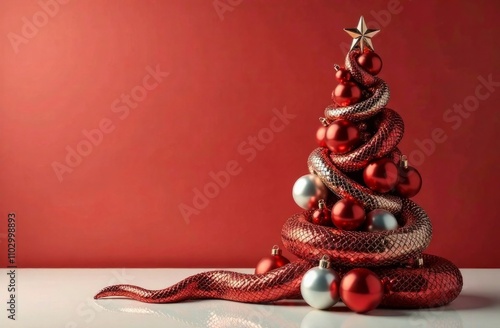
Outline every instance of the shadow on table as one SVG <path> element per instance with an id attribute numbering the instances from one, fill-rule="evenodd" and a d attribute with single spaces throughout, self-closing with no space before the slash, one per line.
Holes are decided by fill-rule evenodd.
<path id="1" fill-rule="evenodd" d="M 460 294 L 456 300 L 455 300 L 448 306 L 446 308 L 454 310 L 467 310 L 482 309 L 492 307 L 494 307 L 499 301 L 492 298 L 481 296 L 469 294 Z"/>

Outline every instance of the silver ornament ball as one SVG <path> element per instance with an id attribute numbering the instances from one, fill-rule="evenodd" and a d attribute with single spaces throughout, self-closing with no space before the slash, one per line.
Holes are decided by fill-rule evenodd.
<path id="1" fill-rule="evenodd" d="M 396 230 L 398 227 L 398 223 L 394 215 L 386 210 L 380 209 L 375 209 L 368 213 L 366 217 L 365 225 L 367 231 L 379 231 Z"/>
<path id="2" fill-rule="evenodd" d="M 304 209 L 310 209 L 316 207 L 319 200 L 326 198 L 328 190 L 319 177 L 310 173 L 299 178 L 295 183 L 293 187 L 292 192 L 293 198 L 297 205 Z"/>
<path id="3" fill-rule="evenodd" d="M 328 268 L 328 261 L 321 260 L 319 267 L 313 268 L 306 272 L 301 282 L 301 294 L 307 304 L 314 308 L 321 310 L 327 309 L 333 306 L 339 301 L 340 297 L 339 291 L 340 277 L 334 270 Z"/>

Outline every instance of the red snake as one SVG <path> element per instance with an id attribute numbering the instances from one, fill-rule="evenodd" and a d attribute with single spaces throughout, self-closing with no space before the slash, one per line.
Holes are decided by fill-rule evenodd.
<path id="1" fill-rule="evenodd" d="M 385 209 L 396 215 L 400 226 L 397 230 L 376 232 L 345 231 L 309 223 L 313 210 L 294 215 L 285 222 L 282 231 L 282 240 L 285 247 L 301 259 L 264 274 L 245 274 L 221 270 L 205 272 L 191 276 L 172 286 L 161 290 L 150 290 L 130 285 L 118 285 L 106 287 L 96 295 L 96 299 L 112 296 L 119 296 L 149 303 L 167 303 L 209 298 L 254 303 L 270 302 L 300 296 L 300 283 L 305 272 L 314 266 L 323 255 L 329 255 L 334 269 L 342 276 L 353 267 L 367 267 L 376 273 L 384 283 L 385 293 L 380 306 L 392 308 L 422 308 L 440 306 L 450 303 L 460 294 L 463 282 L 459 269 L 448 260 L 435 256 L 421 253 L 429 245 L 432 234 L 432 226 L 426 213 L 413 201 L 393 195 L 376 193 L 358 183 L 350 174 L 363 168 L 372 160 L 383 157 L 391 157 L 396 163 L 399 159 L 400 151 L 396 148 L 403 135 L 404 125 L 400 116 L 394 111 L 385 107 L 389 99 L 389 88 L 383 80 L 368 73 L 355 62 L 360 51 L 354 49 L 346 56 L 346 67 L 355 81 L 368 89 L 370 94 L 366 99 L 351 106 L 342 107 L 330 106 L 325 109 L 325 118 L 331 121 L 342 118 L 361 124 L 369 123 L 377 126 L 362 146 L 344 155 L 333 155 L 325 148 L 315 149 L 310 155 L 308 161 L 309 172 L 318 176 L 337 198 L 352 198 L 362 204 L 367 212 L 373 209 Z"/>

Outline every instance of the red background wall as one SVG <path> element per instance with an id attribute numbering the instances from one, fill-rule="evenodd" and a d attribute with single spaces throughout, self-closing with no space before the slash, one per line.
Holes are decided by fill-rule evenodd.
<path id="1" fill-rule="evenodd" d="M 428 251 L 449 258 L 462 267 L 500 267 L 500 258 L 494 255 L 498 234 L 498 135 L 500 89 L 494 85 L 487 99 L 478 101 L 477 109 L 459 122 L 456 114 L 447 112 L 456 104 L 473 103 L 479 75 L 500 82 L 497 3 L 493 1 L 456 2 L 432 1 L 217 1 L 228 6 L 217 10 L 213 1 L 71 1 L 52 8 L 52 18 L 42 13 L 40 2 L 11 0 L 0 2 L 0 151 L 2 164 L 0 174 L 0 237 L 4 254 L 7 212 L 17 212 L 18 265 L 25 267 L 251 267 L 279 241 L 281 226 L 288 216 L 301 210 L 292 201 L 291 188 L 297 177 L 307 173 L 306 159 L 315 145 L 314 134 L 334 86 L 333 63 L 343 63 L 345 45 L 352 40 L 341 28 L 355 26 L 362 13 L 370 27 L 383 27 L 372 42 L 385 63 L 380 76 L 388 82 L 392 93 L 390 107 L 398 110 L 406 122 L 406 134 L 400 148 L 409 154 L 419 149 L 418 142 L 431 137 L 434 129 L 443 129 L 447 139 L 418 162 L 425 186 L 415 199 L 429 213 L 434 225 L 434 237 Z M 202 189 L 212 180 L 209 173 L 224 170 L 229 162 L 239 165 L 227 186 L 187 223 L 179 209 L 180 203 L 191 206 L 195 188 Z M 270 143 L 251 153 L 249 144 L 240 145 L 269 125 L 274 109 L 284 109 L 296 116 Z M 146 96 L 139 93 L 149 66 L 170 73 L 156 86 L 151 79 Z M 101 124 L 107 132 L 90 147 L 82 131 L 96 129 Z M 146 98 L 129 108 L 119 99 L 132 91 Z M 69 149 L 78 150 L 89 153 L 70 165 L 65 160 Z M 54 161 L 68 167 L 59 179 L 53 168 Z"/>

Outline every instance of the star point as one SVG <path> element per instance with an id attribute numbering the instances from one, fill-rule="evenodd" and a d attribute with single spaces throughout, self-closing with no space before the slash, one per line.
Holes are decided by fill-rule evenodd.
<path id="1" fill-rule="evenodd" d="M 364 16 L 361 16 L 356 28 L 344 28 L 344 31 L 348 33 L 353 39 L 350 50 L 351 51 L 359 46 L 360 50 L 363 52 L 365 47 L 373 51 L 374 49 L 371 38 L 381 31 L 378 29 L 368 29 L 364 20 Z"/>

